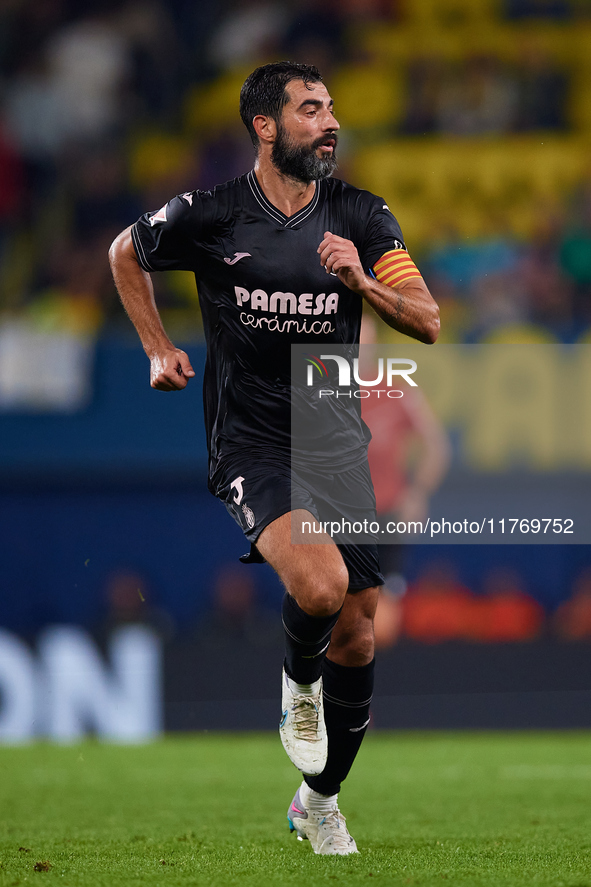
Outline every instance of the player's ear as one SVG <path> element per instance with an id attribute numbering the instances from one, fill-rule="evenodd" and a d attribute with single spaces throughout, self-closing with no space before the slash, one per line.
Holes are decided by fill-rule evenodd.
<path id="1" fill-rule="evenodd" d="M 275 120 L 271 117 L 263 115 L 258 115 L 253 118 L 253 125 L 260 142 L 265 143 L 272 144 L 275 140 L 277 132 L 277 126 Z"/>

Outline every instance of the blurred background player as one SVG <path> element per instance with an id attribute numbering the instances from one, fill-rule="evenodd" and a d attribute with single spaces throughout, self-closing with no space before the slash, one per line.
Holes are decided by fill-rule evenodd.
<path id="1" fill-rule="evenodd" d="M 362 399 L 362 415 L 372 434 L 368 452 L 370 468 L 376 496 L 376 507 L 382 529 L 389 522 L 425 521 L 428 515 L 430 497 L 441 484 L 449 466 L 451 455 L 450 443 L 446 432 L 419 388 L 405 387 L 403 398 L 366 397 Z M 380 544 L 380 566 L 386 582 L 381 588 L 374 623 L 376 647 L 390 646 L 398 637 L 402 620 L 401 599 L 408 587 L 404 575 L 404 534 L 388 535 L 393 544 Z M 361 345 L 371 346 L 377 344 L 377 325 L 374 317 L 365 312 L 362 323 Z M 371 351 L 361 348 L 361 359 L 371 359 Z M 374 378 L 370 372 L 362 378 Z"/>

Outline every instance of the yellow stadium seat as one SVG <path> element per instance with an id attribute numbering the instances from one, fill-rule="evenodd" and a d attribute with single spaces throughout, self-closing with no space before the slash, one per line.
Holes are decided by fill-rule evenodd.
<path id="1" fill-rule="evenodd" d="M 384 71 L 383 67 L 375 63 L 348 65 L 339 70 L 331 78 L 331 93 L 335 101 L 335 112 L 340 123 L 347 127 L 364 129 L 389 126 L 399 122 L 404 106 L 403 86 L 399 72 L 394 69 Z"/>
<path id="2" fill-rule="evenodd" d="M 188 169 L 193 161 L 193 152 L 191 144 L 187 138 L 161 132 L 155 132 L 137 136 L 130 150 L 129 161 L 130 177 L 132 185 L 138 189 L 175 175 L 182 169 Z"/>
<path id="3" fill-rule="evenodd" d="M 554 205 L 565 198 L 585 175 L 591 155 L 591 138 L 543 133 L 521 136 L 472 139 L 424 138 L 400 138 L 360 150 L 354 160 L 353 175 L 360 185 L 384 197 L 396 215 L 408 219 L 402 230 L 411 232 L 420 248 L 432 229 L 430 217 L 447 212 L 464 236 L 477 237 L 486 226 L 492 213 L 508 221 L 508 231 L 519 238 L 527 238 L 535 232 L 541 206 Z"/>
<path id="4" fill-rule="evenodd" d="M 222 128 L 230 123 L 234 123 L 238 113 L 240 89 L 245 79 L 251 71 L 250 65 L 248 69 L 237 69 L 226 72 L 213 82 L 193 87 L 189 92 L 185 100 L 184 121 L 186 129 L 190 132 L 211 132 Z"/>
<path id="5" fill-rule="evenodd" d="M 454 28 L 473 22 L 492 22 L 499 17 L 501 4 L 496 0 L 406 0 L 403 6 L 403 16 L 405 21 L 421 24 L 426 27 L 433 26 Z"/>

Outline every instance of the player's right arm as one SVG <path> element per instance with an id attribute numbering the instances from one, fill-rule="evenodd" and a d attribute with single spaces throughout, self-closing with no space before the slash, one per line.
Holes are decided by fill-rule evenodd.
<path id="1" fill-rule="evenodd" d="M 116 287 L 126 311 L 137 331 L 145 351 L 150 361 L 150 383 L 153 388 L 165 391 L 179 390 L 185 388 L 189 379 L 195 375 L 186 353 L 174 346 L 165 331 L 156 305 L 151 277 L 139 264 L 132 240 L 130 226 L 116 238 L 109 251 L 109 259 Z"/>

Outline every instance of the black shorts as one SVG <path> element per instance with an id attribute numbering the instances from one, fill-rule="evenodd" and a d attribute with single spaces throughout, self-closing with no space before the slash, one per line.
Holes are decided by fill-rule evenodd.
<path id="1" fill-rule="evenodd" d="M 307 510 L 320 522 L 344 518 L 352 523 L 375 515 L 375 498 L 367 461 L 348 471 L 323 476 L 322 483 L 318 484 L 318 472 L 312 475 L 292 470 L 291 466 L 282 459 L 273 460 L 266 456 L 257 460 L 251 453 L 228 462 L 217 476 L 220 480 L 216 486 L 215 493 L 241 528 L 251 544 L 251 555 L 244 558 L 245 562 L 263 561 L 255 547 L 256 540 L 265 527 L 284 514 L 299 509 Z M 380 571 L 377 542 L 361 544 L 336 542 L 349 573 L 349 593 L 384 584 L 384 578 Z"/>

